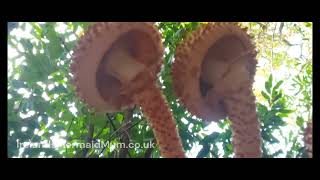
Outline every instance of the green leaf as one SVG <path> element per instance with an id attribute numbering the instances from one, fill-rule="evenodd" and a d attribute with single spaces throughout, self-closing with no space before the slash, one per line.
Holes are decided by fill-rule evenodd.
<path id="1" fill-rule="evenodd" d="M 51 60 L 54 60 L 60 57 L 63 52 L 63 49 L 61 45 L 60 37 L 59 36 L 54 29 L 54 27 L 52 26 L 48 26 L 47 33 L 46 35 L 50 43 L 46 44 L 48 50 L 49 56 Z"/>
<path id="2" fill-rule="evenodd" d="M 39 156 L 41 151 L 42 153 L 44 149 L 45 148 L 26 148 L 24 152 L 23 153 L 24 156 L 27 155 L 30 157 L 28 158 L 34 158 Z"/>
<path id="3" fill-rule="evenodd" d="M 273 98 L 273 102 L 275 102 L 280 98 L 282 97 L 282 94 L 280 93 Z"/>
<path id="4" fill-rule="evenodd" d="M 38 23 L 31 22 L 31 25 L 35 31 L 35 37 L 39 40 L 41 40 L 42 36 L 42 29 L 39 25 Z"/>
<path id="5" fill-rule="evenodd" d="M 312 25 L 312 23 L 310 22 L 304 22 L 304 23 L 306 27 L 311 27 Z"/>
<path id="6" fill-rule="evenodd" d="M 200 131 L 201 130 L 201 126 L 198 124 L 194 124 L 191 130 L 192 130 L 192 133 L 196 133 Z"/>
<path id="7" fill-rule="evenodd" d="M 45 99 L 44 99 L 40 96 L 35 96 L 34 98 L 33 96 L 34 100 L 33 106 L 34 104 L 34 109 L 39 112 L 47 112 L 48 110 L 49 108 L 50 110 L 50 106 L 49 102 L 45 101 Z"/>
<path id="8" fill-rule="evenodd" d="M 62 130 L 65 130 L 65 126 L 64 122 L 60 121 L 54 121 L 54 124 L 50 129 L 54 131 L 54 132 L 58 132 Z"/>
<path id="9" fill-rule="evenodd" d="M 306 67 L 306 71 L 309 76 L 313 75 L 312 74 L 312 65 L 310 64 L 309 63 Z"/>
<path id="10" fill-rule="evenodd" d="M 20 80 L 30 82 L 46 81 L 48 79 L 48 75 L 55 71 L 56 71 L 57 68 L 56 65 L 50 63 L 50 62 L 47 56 L 43 54 L 38 54 L 34 55 L 31 53 L 26 53 L 25 56 L 27 65 L 21 67 L 21 75 Z"/>
<path id="11" fill-rule="evenodd" d="M 26 50 L 30 53 L 31 53 L 33 48 L 33 45 L 30 40 L 31 39 L 21 38 L 20 41 L 21 44 L 24 48 Z"/>
<path id="12" fill-rule="evenodd" d="M 286 113 L 278 113 L 277 116 L 282 117 L 280 118 L 287 117 L 288 117 L 288 114 Z"/>
<path id="13" fill-rule="evenodd" d="M 121 124 L 124 118 L 124 115 L 120 113 L 116 113 L 116 117 L 115 115 L 116 120 L 120 122 Z"/>
<path id="14" fill-rule="evenodd" d="M 228 151 L 232 152 L 233 148 L 232 144 L 228 143 L 227 145 L 226 143 L 226 149 L 227 147 Z"/>
<path id="15" fill-rule="evenodd" d="M 52 76 L 54 81 L 61 83 L 65 82 L 64 79 L 66 75 L 64 74 L 66 73 L 64 73 L 60 70 L 57 71 L 50 74 L 50 76 Z"/>
<path id="16" fill-rule="evenodd" d="M 88 117 L 92 119 L 91 120 L 93 123 L 95 127 L 99 128 L 103 128 L 105 126 L 106 122 L 106 118 L 104 113 L 95 113 L 91 115 Z"/>
<path id="17" fill-rule="evenodd" d="M 43 76 L 40 76 L 39 72 L 34 70 L 31 68 L 27 66 L 22 66 L 21 69 L 21 75 L 20 79 L 23 81 L 32 82 L 43 81 L 45 80 Z"/>
<path id="18" fill-rule="evenodd" d="M 268 79 L 269 80 L 265 82 L 265 88 L 269 94 L 271 94 L 272 80 L 273 79 L 272 74 L 271 74 Z"/>
<path id="19" fill-rule="evenodd" d="M 224 128 L 226 124 L 225 125 L 224 121 L 220 122 L 218 122 L 218 127 L 222 129 Z"/>
<path id="20" fill-rule="evenodd" d="M 11 79 L 11 83 L 13 87 L 13 88 L 17 89 L 21 88 L 25 88 L 26 86 L 23 81 L 19 80 L 17 80 L 13 79 L 12 81 Z"/>
<path id="21" fill-rule="evenodd" d="M 277 89 L 281 86 L 280 85 L 285 81 L 281 80 L 278 82 L 277 83 L 274 87 L 273 89 Z"/>
<path id="22" fill-rule="evenodd" d="M 263 97 L 267 100 L 270 100 L 270 98 L 263 90 L 261 93 Z"/>
<path id="23" fill-rule="evenodd" d="M 303 126 L 304 122 L 304 119 L 300 116 L 298 116 L 296 120 L 296 124 L 301 128 L 305 128 Z"/>
<path id="24" fill-rule="evenodd" d="M 269 143 L 271 144 L 275 144 L 280 142 L 277 138 L 272 135 L 270 135 Z"/>
<path id="25" fill-rule="evenodd" d="M 152 130 L 149 126 L 149 129 L 146 131 L 145 132 L 144 138 L 147 139 L 154 139 L 154 135 Z"/>
<path id="26" fill-rule="evenodd" d="M 67 122 L 71 122 L 71 121 L 74 117 L 74 115 L 69 111 L 65 111 L 67 112 L 64 112 L 61 118 L 62 120 Z"/>
<path id="27" fill-rule="evenodd" d="M 280 112 L 286 114 L 288 114 L 294 112 L 294 110 L 284 109 L 280 109 Z"/>
<path id="28" fill-rule="evenodd" d="M 272 109 L 279 110 L 279 109 L 283 109 L 285 107 L 283 103 L 282 104 L 281 100 L 280 100 L 272 106 Z"/>
<path id="29" fill-rule="evenodd" d="M 265 126 L 267 126 L 271 124 L 272 124 L 272 119 L 274 115 L 270 112 L 268 112 L 264 115 L 266 116 L 263 116 L 261 120 L 262 120 Z"/>
<path id="30" fill-rule="evenodd" d="M 258 111 L 262 113 L 262 114 L 266 114 L 264 113 L 268 112 L 268 109 L 265 105 L 258 103 L 257 108 L 258 106 Z"/>
<path id="31" fill-rule="evenodd" d="M 286 122 L 280 117 L 274 117 L 273 120 L 273 125 L 277 127 L 281 126 L 285 126 L 286 124 Z"/>
<path id="32" fill-rule="evenodd" d="M 85 32 L 88 28 L 92 23 L 93 22 L 91 22 L 79 22 L 80 26 L 81 25 Z"/>
<path id="33" fill-rule="evenodd" d="M 48 92 L 51 94 L 61 94 L 68 93 L 68 91 L 63 85 L 59 85 L 57 86 L 56 86 Z"/>

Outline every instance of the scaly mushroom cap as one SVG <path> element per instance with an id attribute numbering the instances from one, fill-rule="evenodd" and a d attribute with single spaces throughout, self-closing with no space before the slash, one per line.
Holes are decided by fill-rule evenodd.
<path id="1" fill-rule="evenodd" d="M 224 83 L 209 84 L 206 82 L 212 78 L 222 77 L 225 69 L 223 64 L 230 64 L 235 62 L 243 56 L 245 56 L 246 62 L 245 66 L 249 79 L 248 78 L 249 83 L 253 83 L 253 81 L 256 69 L 256 54 L 255 47 L 247 33 L 245 28 L 240 28 L 237 23 L 209 23 L 202 25 L 183 40 L 181 44 L 179 44 L 176 50 L 175 59 L 172 70 L 173 86 L 175 92 L 184 106 L 193 114 L 205 120 L 213 121 L 217 121 L 226 117 L 227 116 L 226 109 L 222 104 L 222 97 L 219 97 L 220 95 L 214 97 L 215 101 L 218 105 L 211 105 L 205 98 L 209 89 L 215 87 L 217 87 Z M 208 72 L 213 75 L 205 76 Z"/>
<path id="2" fill-rule="evenodd" d="M 131 56 L 139 62 L 130 62 L 135 65 L 139 63 L 139 67 L 148 68 L 151 72 L 155 74 L 153 77 L 156 78 L 156 75 L 160 71 L 163 48 L 160 35 L 155 26 L 154 23 L 140 22 L 98 22 L 91 26 L 80 40 L 74 52 L 72 59 L 71 70 L 73 74 L 73 84 L 75 85 L 77 93 L 88 105 L 96 111 L 109 112 L 121 111 L 129 107 L 133 107 L 133 103 L 131 94 L 122 93 L 121 89 L 124 85 L 122 82 L 110 73 L 106 67 L 108 56 L 115 49 L 123 48 Z M 125 68 L 125 74 L 121 74 L 124 80 L 129 77 L 137 74 L 138 70 L 132 70 L 133 67 L 124 62 L 122 66 L 117 64 L 118 67 Z M 125 59 L 123 55 L 119 54 L 116 59 Z"/>

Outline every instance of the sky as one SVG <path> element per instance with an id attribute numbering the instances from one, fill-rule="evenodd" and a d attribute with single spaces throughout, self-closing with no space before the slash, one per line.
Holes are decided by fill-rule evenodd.
<path id="1" fill-rule="evenodd" d="M 26 24 L 26 32 L 18 28 L 13 30 L 10 34 L 17 36 L 19 41 L 20 38 L 30 38 L 36 42 L 37 40 L 33 38 L 30 32 L 32 28 L 29 24 Z M 65 131 L 57 132 L 50 138 L 55 146 L 63 146 L 67 141 L 63 138 L 67 135 Z M 290 123 L 286 126 L 280 129 L 287 134 L 291 131 L 297 134 L 299 130 L 295 123 L 295 117 L 289 117 L 285 120 L 292 123 Z M 264 90 L 264 83 L 268 78 L 263 76 L 256 73 L 254 87 L 258 91 Z M 18 55 L 18 51 L 9 45 L 8 46 L 8 74 L 10 75 L 12 72 L 12 62 L 9 60 Z M 279 133 L 275 132 L 275 136 L 280 140 L 280 143 L 271 147 L 270 147 L 274 152 L 280 149 L 290 149 L 290 147 L 286 147 L 284 139 L 280 137 Z M 213 132 L 222 132 L 223 130 L 219 128 L 217 124 L 213 122 L 204 129 L 203 133 L 207 134 L 211 134 Z M 292 57 L 299 57 L 301 50 L 299 46 L 293 46 L 288 49 L 288 55 Z M 277 73 L 277 80 L 281 80 L 284 77 L 288 75 L 288 67 L 282 66 L 280 69 L 273 73 Z M 194 143 L 193 147 L 187 154 L 188 157 L 196 157 L 196 156 L 203 146 Z M 292 95 L 296 92 L 290 88 L 290 82 L 285 82 L 282 86 L 285 94 Z M 302 40 L 301 36 L 295 35 L 289 39 L 290 42 L 296 44 L 300 44 Z M 258 61 L 258 67 L 264 67 L 268 63 L 269 59 L 259 58 Z M 56 29 L 58 33 L 59 32 L 64 33 L 66 30 L 66 25 L 60 22 L 59 25 Z M 17 93 L 22 94 L 27 98 L 32 94 L 25 89 L 19 89 Z M 35 112 L 31 111 L 26 114 L 20 113 L 20 117 L 24 118 L 32 116 Z M 24 57 L 16 59 L 16 67 L 24 63 Z M 70 104 L 70 111 L 76 115 L 77 110 L 73 104 Z M 40 136 L 45 132 L 39 131 L 39 129 L 35 129 L 34 133 Z M 66 41 L 71 41 L 77 39 L 74 35 L 69 37 Z M 50 99 L 45 93 L 41 96 L 46 100 Z M 18 50 L 23 52 L 23 47 L 20 45 L 18 45 Z M 49 126 L 54 120 L 50 118 L 47 126 Z M 307 51 L 303 49 L 303 54 L 309 56 Z M 27 127 L 24 127 L 20 130 L 23 132 L 27 130 Z M 291 72 L 295 69 L 290 69 L 291 74 L 295 74 L 299 72 Z M 47 87 L 50 89 L 54 87 L 54 84 L 52 84 Z M 222 153 L 222 146 L 220 143 L 220 147 L 219 153 Z M 40 81 L 38 85 L 45 86 Z M 9 94 L 8 99 L 12 98 Z M 22 148 L 21 152 L 22 154 L 23 150 Z M 40 155 L 44 157 L 44 154 Z M 285 157 L 285 154 L 281 156 Z"/>

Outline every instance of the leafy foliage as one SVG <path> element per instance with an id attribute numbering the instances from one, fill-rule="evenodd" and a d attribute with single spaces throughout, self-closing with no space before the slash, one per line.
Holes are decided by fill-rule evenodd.
<path id="1" fill-rule="evenodd" d="M 121 112 L 106 114 L 91 112 L 75 95 L 74 87 L 69 83 L 72 76 L 69 72 L 71 54 L 76 42 L 84 31 L 91 23 L 87 22 L 47 23 L 30 22 L 26 23 L 10 24 L 10 32 L 8 36 L 8 137 L 8 157 L 128 157 L 135 158 L 160 156 L 158 148 L 147 148 L 142 146 L 128 149 L 114 146 L 118 143 L 137 143 L 141 145 L 155 141 L 152 130 L 138 107 Z M 261 125 L 263 141 L 263 157 L 306 157 L 304 146 L 301 140 L 306 122 L 311 119 L 312 103 L 311 89 L 312 85 L 311 36 L 312 23 L 251 23 L 240 23 L 247 27 L 257 44 L 259 64 L 255 89 L 255 93 L 257 97 L 257 108 Z M 172 90 L 171 66 L 174 61 L 174 55 L 176 46 L 183 38 L 200 24 L 199 22 L 160 22 L 156 24 L 162 34 L 164 45 L 166 49 L 159 82 L 175 117 L 184 148 L 190 157 L 206 158 L 233 157 L 232 134 L 230 127 L 230 120 L 226 119 L 216 123 L 208 124 L 192 115 L 179 103 Z M 78 143 L 109 143 L 110 146 L 87 148 L 76 146 Z M 302 50 L 298 57 L 292 57 L 288 52 L 291 48 L 299 46 Z M 21 148 L 24 143 L 32 142 L 38 148 Z M 301 41 L 297 43 L 293 41 L 296 36 L 300 37 Z"/>

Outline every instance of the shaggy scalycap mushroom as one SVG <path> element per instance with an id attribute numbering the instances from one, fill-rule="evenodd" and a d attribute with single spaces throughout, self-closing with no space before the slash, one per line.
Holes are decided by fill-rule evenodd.
<path id="1" fill-rule="evenodd" d="M 260 147 L 261 141 L 259 124 L 256 112 L 255 97 L 252 91 L 252 86 L 256 69 L 256 54 L 255 47 L 245 29 L 239 27 L 237 23 L 210 23 L 202 25 L 184 39 L 182 43 L 178 45 L 172 70 L 173 84 L 174 90 L 180 101 L 191 113 L 207 121 L 217 121 L 229 117 L 232 123 L 234 152 L 236 157 L 261 157 L 261 151 Z"/>
<path id="2" fill-rule="evenodd" d="M 163 48 L 160 35 L 153 23 L 141 22 L 99 22 L 90 27 L 80 41 L 74 53 L 71 67 L 74 77 L 73 82 L 76 88 L 77 94 L 91 107 L 96 111 L 107 112 L 114 112 L 124 110 L 136 104 L 140 106 L 152 127 L 163 157 L 184 157 L 183 149 L 176 129 L 176 125 L 168 106 L 161 92 L 157 86 L 157 74 L 159 73 L 163 54 Z"/>

